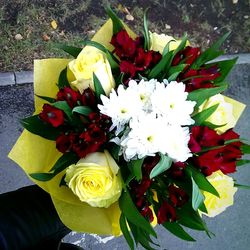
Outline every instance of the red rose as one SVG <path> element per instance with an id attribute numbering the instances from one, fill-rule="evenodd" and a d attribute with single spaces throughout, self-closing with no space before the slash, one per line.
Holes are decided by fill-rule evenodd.
<path id="1" fill-rule="evenodd" d="M 43 106 L 43 110 L 42 111 L 39 115 L 40 119 L 41 119 L 46 122 L 50 124 L 54 127 L 57 127 L 63 124 L 64 122 L 64 115 L 63 111 L 48 104 L 44 104 Z"/>
<path id="2" fill-rule="evenodd" d="M 163 202 L 160 207 L 157 214 L 157 218 L 158 224 L 161 224 L 168 221 L 171 222 L 172 222 L 176 221 L 177 217 L 176 216 L 176 212 L 174 208 L 174 207 L 171 206 L 167 201 L 163 201 Z"/>

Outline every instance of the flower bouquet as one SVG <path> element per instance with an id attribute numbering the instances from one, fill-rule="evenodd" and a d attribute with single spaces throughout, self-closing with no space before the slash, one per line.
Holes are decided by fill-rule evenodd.
<path id="1" fill-rule="evenodd" d="M 76 231 L 118 236 L 123 234 L 130 248 L 134 249 L 135 245 L 140 244 L 147 249 L 152 249 L 153 237 L 158 237 L 153 228 L 157 223 L 181 239 L 189 241 L 195 240 L 185 231 L 185 227 L 210 233 L 202 217 L 204 215 L 211 217 L 218 215 L 233 203 L 234 194 L 240 186 L 228 174 L 235 172 L 238 166 L 250 162 L 242 159 L 242 155 L 250 152 L 250 146 L 245 143 L 233 129 L 244 109 L 245 105 L 220 94 L 228 88 L 225 78 L 238 59 L 210 62 L 223 53 L 219 48 L 229 34 L 226 34 L 205 51 L 190 45 L 186 35 L 180 40 L 161 34 L 151 33 L 148 29 L 146 12 L 144 16 L 144 29 L 143 36 L 137 36 L 121 21 L 111 9 L 107 7 L 107 14 L 111 17 L 90 41 L 84 41 L 84 48 L 59 45 L 62 49 L 74 57 L 74 59 L 54 59 L 36 60 L 34 66 L 35 112 L 33 116 L 23 119 L 21 123 L 25 129 L 8 156 L 19 164 L 33 181 L 50 194 L 55 207 L 63 223 L 68 227 Z"/>

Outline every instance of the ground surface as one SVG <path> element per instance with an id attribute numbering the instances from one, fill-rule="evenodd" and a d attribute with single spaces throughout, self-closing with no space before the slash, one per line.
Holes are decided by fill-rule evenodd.
<path id="1" fill-rule="evenodd" d="M 217 236 L 210 239 L 202 232 L 190 231 L 190 234 L 198 241 L 194 243 L 187 243 L 176 238 L 168 233 L 159 226 L 157 229 L 161 246 L 160 250 L 185 250 L 189 249 L 194 250 L 245 250 L 249 249 L 250 241 L 250 214 L 249 210 L 250 198 L 250 191 L 241 189 L 235 194 L 235 205 L 229 208 L 217 218 L 207 219 L 208 228 Z M 2 193 L 13 190 L 31 183 L 21 169 L 13 162 L 7 158 L 8 153 L 23 130 L 18 120 L 33 113 L 33 88 L 32 84 L 23 84 L 25 85 L 8 86 L 0 87 L 0 98 L 1 102 L 0 109 L 0 193 Z M 231 86 L 226 94 L 231 97 L 248 105 L 237 125 L 236 130 L 241 134 L 242 138 L 250 139 L 249 120 L 250 122 L 250 90 L 249 86 L 250 78 L 250 64 L 240 64 L 235 67 L 229 78 L 229 82 L 231 82 Z M 87 250 L 127 250 L 128 248 L 123 237 L 118 238 L 108 237 L 101 237 L 96 235 L 71 233 L 65 240 L 80 245 Z M 250 165 L 241 168 L 239 172 L 236 173 L 232 176 L 237 179 L 238 183 L 250 185 Z"/>
<path id="2" fill-rule="evenodd" d="M 54 48 L 54 43 L 59 42 L 80 46 L 85 38 L 91 38 L 98 28 L 104 23 L 107 18 L 104 9 L 108 2 L 117 12 L 119 16 L 129 24 L 138 34 L 141 29 L 143 12 L 147 7 L 150 7 L 149 15 L 150 23 L 150 29 L 159 33 L 163 32 L 176 37 L 181 37 L 186 30 L 192 43 L 201 45 L 205 48 L 210 42 L 231 29 L 232 33 L 231 37 L 224 46 L 228 54 L 250 52 L 250 38 L 249 34 L 250 26 L 250 4 L 249 0 L 216 0 L 206 1 L 202 0 L 190 1 L 181 0 L 177 1 L 159 0 L 135 0 L 131 1 L 83 0 L 0 0 L 0 72 L 8 71 L 33 70 L 33 59 L 60 56 L 67 56 Z M 50 23 L 54 20 L 58 26 L 53 28 Z"/>

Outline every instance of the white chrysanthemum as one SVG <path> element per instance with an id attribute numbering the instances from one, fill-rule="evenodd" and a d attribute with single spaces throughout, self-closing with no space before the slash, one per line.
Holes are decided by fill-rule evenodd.
<path id="1" fill-rule="evenodd" d="M 158 152 L 159 152 L 159 146 L 161 143 L 162 137 L 162 133 L 164 130 L 164 125 L 161 120 L 156 118 L 154 114 L 145 114 L 133 119 L 129 123 L 131 130 L 127 136 L 121 141 L 121 145 L 123 148 L 123 153 L 125 160 L 129 160 L 135 157 L 142 158 L 145 156 L 151 156 Z"/>
<path id="2" fill-rule="evenodd" d="M 155 88 L 157 81 L 156 79 L 152 79 L 148 81 L 141 80 L 138 84 L 135 80 L 130 80 L 128 84 L 129 86 L 127 90 L 130 92 L 134 92 L 132 94 L 137 96 L 137 97 L 142 104 L 142 107 L 144 111 L 148 113 L 152 111 L 151 102 L 151 96 Z"/>
<path id="3" fill-rule="evenodd" d="M 194 122 L 190 116 L 194 110 L 195 102 L 191 101 L 187 101 L 187 97 L 188 93 L 185 90 L 185 86 L 182 82 L 176 83 L 178 82 L 173 81 L 169 83 L 165 80 L 164 81 L 165 84 L 161 83 L 156 84 L 156 87 L 151 97 L 152 106 L 155 113 L 161 116 L 165 116 L 167 119 L 169 124 L 174 125 L 190 125 L 194 123 Z"/>
<path id="4" fill-rule="evenodd" d="M 123 86 L 124 85 L 120 85 L 117 90 L 117 92 L 113 89 L 111 92 L 109 97 L 102 95 L 101 98 L 103 105 L 98 105 L 98 107 L 101 113 L 111 117 L 112 121 L 112 125 L 111 129 L 117 128 L 116 130 L 116 134 L 119 134 L 123 129 L 125 124 L 129 122 L 130 119 L 142 111 L 142 105 L 141 103 L 138 99 L 136 95 L 132 92 L 127 91 Z"/>
<path id="5" fill-rule="evenodd" d="M 164 143 L 164 145 L 160 144 L 164 147 L 161 148 L 162 153 L 167 153 L 167 155 L 175 161 L 185 162 L 188 158 L 192 156 L 192 155 L 188 146 L 188 143 L 190 138 L 189 131 L 188 127 L 174 126 L 165 126 L 165 131 L 162 135 L 162 140 Z"/>

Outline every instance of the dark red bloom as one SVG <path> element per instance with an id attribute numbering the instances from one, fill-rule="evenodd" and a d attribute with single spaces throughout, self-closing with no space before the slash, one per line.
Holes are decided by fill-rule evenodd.
<path id="1" fill-rule="evenodd" d="M 70 133 L 66 135 L 67 134 L 62 134 L 57 137 L 56 142 L 56 147 L 60 152 L 65 153 L 70 151 L 75 141 L 76 137 L 76 135 L 75 134 L 71 132 L 72 133 Z"/>
<path id="2" fill-rule="evenodd" d="M 200 48 L 195 48 L 188 46 L 184 48 L 184 49 L 177 53 L 172 62 L 172 65 L 175 66 L 181 63 L 188 64 L 188 66 L 192 64 L 199 56 L 201 53 Z"/>
<path id="3" fill-rule="evenodd" d="M 135 54 L 137 46 L 137 42 L 131 38 L 128 34 L 126 30 L 122 30 L 117 33 L 117 34 L 113 36 L 111 40 L 111 44 L 115 47 L 114 51 L 121 60 L 128 59 L 132 60 L 135 56 Z"/>
<path id="4" fill-rule="evenodd" d="M 191 130 L 190 139 L 189 144 L 188 144 L 191 151 L 191 152 L 196 153 L 200 151 L 201 151 L 202 147 L 210 147 L 214 146 L 223 145 L 224 142 L 222 136 L 218 135 L 215 131 L 206 126 L 193 126 Z"/>
<path id="5" fill-rule="evenodd" d="M 42 111 L 39 115 L 40 119 L 41 119 L 46 122 L 50 124 L 54 127 L 57 127 L 63 124 L 64 122 L 64 115 L 63 111 L 48 104 L 44 104 L 43 106 L 43 110 Z"/>
<path id="6" fill-rule="evenodd" d="M 182 162 L 174 162 L 176 163 L 172 163 L 171 168 L 169 170 L 170 173 L 173 178 L 180 178 L 184 176 L 184 169 L 186 168 L 186 164 Z"/>
<path id="7" fill-rule="evenodd" d="M 213 83 L 211 82 L 220 76 L 219 68 L 215 65 L 209 68 L 205 68 L 205 67 L 198 70 L 191 69 L 181 75 L 181 77 L 179 80 L 190 78 L 192 78 L 186 81 L 185 80 L 186 87 L 186 91 L 189 92 L 190 92 L 197 89 L 204 88 L 210 88 L 214 87 Z"/>
<path id="8" fill-rule="evenodd" d="M 143 208 L 140 213 L 142 213 L 140 214 L 146 218 L 148 218 L 149 222 L 151 222 L 155 219 L 154 218 L 151 208 L 147 205 L 144 207 Z"/>
<path id="9" fill-rule="evenodd" d="M 62 90 L 61 88 L 57 94 L 57 101 L 66 101 L 71 108 L 75 107 L 77 104 L 78 99 L 79 101 L 80 96 L 79 92 L 75 91 L 69 87 L 64 87 Z"/>
<path id="10" fill-rule="evenodd" d="M 232 173 L 236 171 L 236 160 L 241 158 L 242 154 L 241 150 L 233 145 L 229 144 L 218 149 L 212 150 L 209 151 L 196 158 L 196 160 L 195 161 L 204 174 L 208 176 L 212 174 L 214 172 L 218 170 L 220 170 L 225 174 L 227 174 Z"/>
<path id="11" fill-rule="evenodd" d="M 238 134 L 234 131 L 231 129 L 227 131 L 221 135 L 224 141 L 230 141 L 228 140 L 238 139 L 240 138 L 239 134 Z M 233 145 L 237 147 L 239 147 L 243 144 L 239 141 L 235 142 L 230 143 L 230 145 Z"/>
<path id="12" fill-rule="evenodd" d="M 153 59 L 153 54 L 152 52 L 154 51 L 150 51 L 146 52 L 143 48 L 138 48 L 137 51 L 136 58 L 135 56 L 135 61 L 136 69 L 140 71 L 142 71 L 146 69 L 150 64 Z"/>
<path id="13" fill-rule="evenodd" d="M 106 133 L 96 125 L 94 124 L 92 124 L 88 126 L 87 130 L 83 132 L 80 136 L 80 138 L 84 140 L 87 143 L 94 144 L 98 144 L 102 145 L 107 140 Z"/>
<path id="14" fill-rule="evenodd" d="M 142 170 L 144 175 L 149 177 L 150 173 L 152 170 L 157 164 L 160 160 L 160 156 L 158 155 L 154 156 L 152 156 L 146 157 L 146 158 L 143 163 L 143 167 Z"/>
<path id="15" fill-rule="evenodd" d="M 135 77 L 137 70 L 137 69 L 134 63 L 133 63 L 126 61 L 121 61 L 120 66 L 120 70 L 123 74 L 124 72 L 125 83 L 131 79 Z"/>
<path id="16" fill-rule="evenodd" d="M 167 201 L 163 201 L 163 202 L 160 207 L 157 214 L 157 218 L 158 224 L 161 224 L 165 222 L 172 222 L 176 221 L 177 217 L 176 216 L 176 212 L 173 206 L 170 205 Z"/>
<path id="17" fill-rule="evenodd" d="M 111 118 L 105 115 L 98 113 L 93 112 L 89 114 L 88 117 L 92 124 L 93 123 L 97 125 L 97 126 L 103 130 L 103 131 L 108 132 L 112 123 L 111 120 Z"/>
<path id="18" fill-rule="evenodd" d="M 93 91 L 91 88 L 86 88 L 88 89 L 85 89 L 81 96 L 81 101 L 82 105 L 91 107 L 92 108 L 96 108 L 97 104 L 94 92 Z"/>
<path id="19" fill-rule="evenodd" d="M 184 190 L 173 185 L 170 185 L 168 188 L 169 193 L 169 197 L 174 207 L 180 207 L 184 205 L 188 200 L 188 196 L 186 192 Z"/>

